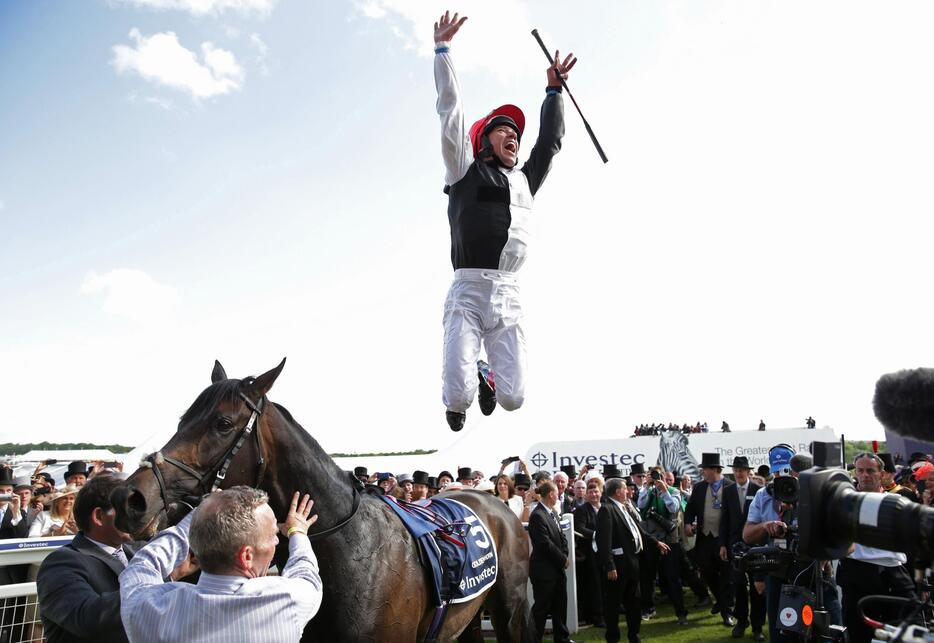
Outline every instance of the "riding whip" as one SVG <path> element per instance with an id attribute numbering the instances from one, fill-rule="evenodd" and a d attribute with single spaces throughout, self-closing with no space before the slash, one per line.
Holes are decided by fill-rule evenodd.
<path id="1" fill-rule="evenodd" d="M 580 115 L 586 130 L 590 137 L 599 155 L 605 164 L 609 161 L 604 152 L 593 131 L 583 114 L 573 95 L 567 85 L 560 73 L 556 75 L 558 79 Z M 538 43 L 548 59 L 550 63 L 554 64 L 557 61 L 553 60 L 548 48 L 544 44 L 537 30 L 533 29 L 531 33 Z"/>

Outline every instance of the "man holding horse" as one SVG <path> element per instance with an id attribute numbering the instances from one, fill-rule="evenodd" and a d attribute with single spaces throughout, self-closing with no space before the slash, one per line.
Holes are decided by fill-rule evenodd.
<path id="1" fill-rule="evenodd" d="M 242 485 L 208 495 L 196 510 L 187 516 L 176 526 L 163 531 L 135 556 L 120 576 L 121 614 L 130 643 L 186 640 L 204 642 L 239 640 L 275 642 L 299 640 L 306 624 L 317 612 L 322 600 L 322 583 L 316 558 L 307 535 L 308 529 L 318 518 L 310 515 L 313 503 L 307 494 L 299 501 L 299 492 L 294 493 L 286 522 L 277 528 L 275 516 L 264 491 Z M 189 541 L 203 572 L 197 585 L 162 580 L 189 557 Z M 289 558 L 279 577 L 265 577 L 272 561 L 280 530 L 289 540 Z"/>

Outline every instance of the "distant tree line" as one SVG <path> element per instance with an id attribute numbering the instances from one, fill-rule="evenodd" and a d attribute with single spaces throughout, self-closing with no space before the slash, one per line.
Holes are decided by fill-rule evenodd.
<path id="1" fill-rule="evenodd" d="M 845 445 L 844 464 L 852 464 L 857 453 L 868 452 L 872 452 L 872 441 L 856 441 L 846 440 Z M 879 452 L 883 452 L 887 451 L 885 441 L 878 441 L 878 448 Z"/>
<path id="2" fill-rule="evenodd" d="M 334 453 L 328 454 L 332 457 L 361 457 L 384 456 L 417 455 L 424 455 L 437 452 L 437 449 L 424 450 L 422 449 L 417 449 L 412 451 L 392 452 L 355 453 Z"/>
<path id="3" fill-rule="evenodd" d="M 44 441 L 39 443 L 0 443 L 0 454 L 9 455 L 22 455 L 33 450 L 79 450 L 106 449 L 116 454 L 132 452 L 133 447 L 116 444 L 106 445 L 102 445 L 90 443 L 53 443 Z"/>

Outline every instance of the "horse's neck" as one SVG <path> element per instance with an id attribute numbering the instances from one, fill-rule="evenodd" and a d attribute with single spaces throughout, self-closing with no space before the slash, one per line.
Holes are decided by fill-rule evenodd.
<path id="1" fill-rule="evenodd" d="M 294 492 L 308 493 L 314 502 L 313 514 L 318 514 L 317 526 L 312 528 L 313 532 L 320 531 L 336 524 L 348 516 L 352 508 L 353 490 L 348 477 L 314 439 L 296 423 L 291 421 L 276 409 L 276 427 L 273 431 L 275 456 L 270 463 L 273 469 L 267 472 L 267 482 L 264 486 L 274 501 L 278 501 L 282 506 L 273 508 L 286 514 Z"/>

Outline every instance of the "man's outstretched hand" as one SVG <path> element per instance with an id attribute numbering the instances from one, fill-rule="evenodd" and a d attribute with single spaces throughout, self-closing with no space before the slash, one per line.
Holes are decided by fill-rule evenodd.
<path id="1" fill-rule="evenodd" d="M 447 11 L 440 17 L 439 21 L 434 23 L 434 39 L 435 43 L 450 41 L 458 31 L 463 24 L 467 19 L 466 15 L 458 20 L 459 13 L 455 13 L 452 19 Z"/>
<path id="2" fill-rule="evenodd" d="M 289 536 L 289 531 L 298 532 L 307 534 L 308 530 L 317 520 L 317 514 L 311 515 L 311 510 L 314 504 L 309 495 L 305 494 L 299 503 L 300 492 L 296 491 L 293 496 L 290 506 L 288 515 L 285 522 L 279 525 L 280 531 L 284 536 Z"/>
<path id="3" fill-rule="evenodd" d="M 576 63 L 578 59 L 572 53 L 567 55 L 563 62 L 560 60 L 559 51 L 555 51 L 554 62 L 547 70 L 548 82 L 548 86 L 553 87 L 557 87 L 561 85 L 559 78 L 566 80 L 570 71 Z"/>

